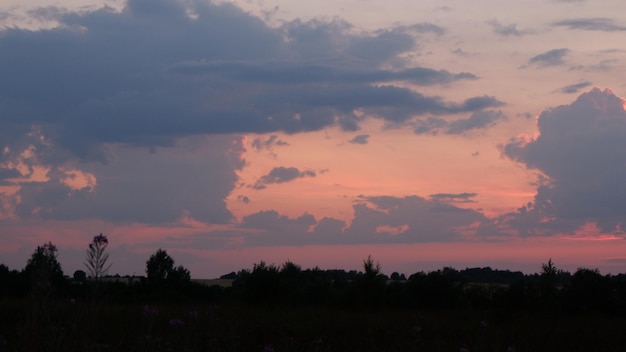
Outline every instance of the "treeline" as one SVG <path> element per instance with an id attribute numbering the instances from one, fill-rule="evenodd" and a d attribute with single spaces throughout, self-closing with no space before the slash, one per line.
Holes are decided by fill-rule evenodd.
<path id="1" fill-rule="evenodd" d="M 447 267 L 437 271 L 415 273 L 404 279 L 403 274 L 394 273 L 389 277 L 381 273 L 379 265 L 368 258 L 363 263 L 364 271 L 322 270 L 318 268 L 302 270 L 297 264 L 287 262 L 280 266 L 261 263 L 254 266 L 252 270 L 245 270 L 223 276 L 234 280 L 228 296 L 245 302 L 275 305 L 327 304 L 343 307 L 378 307 L 436 309 L 490 309 L 503 313 L 517 311 L 588 312 L 592 311 L 612 314 L 626 313 L 626 274 L 603 275 L 596 269 L 581 268 L 572 274 L 557 268 L 551 260 L 541 266 L 541 273 L 526 275 L 518 271 L 496 270 L 489 267 L 458 270 Z"/>
<path id="2" fill-rule="evenodd" d="M 14 298 L 31 297 L 39 298 L 86 299 L 123 303 L 194 301 L 211 303 L 228 302 L 273 306 L 321 305 L 353 308 L 374 307 L 432 309 L 488 309 L 505 313 L 509 311 L 598 312 L 613 314 L 626 313 L 626 274 L 603 275 L 596 269 L 581 268 L 572 274 L 557 268 L 551 259 L 542 265 L 540 273 L 528 275 L 518 272 L 486 268 L 470 268 L 459 270 L 447 267 L 440 270 L 425 272 L 421 271 L 407 276 L 396 272 L 388 276 L 382 273 L 380 264 L 369 257 L 363 261 L 361 271 L 347 271 L 339 269 L 323 270 L 319 268 L 305 269 L 290 260 L 278 266 L 261 262 L 248 269 L 244 269 L 220 277 L 232 280 L 231 286 L 211 286 L 191 280 L 189 270 L 175 263 L 165 250 L 159 249 L 146 261 L 146 277 L 112 278 L 106 274 L 110 265 L 105 251 L 108 240 L 104 235 L 95 236 L 87 252 L 86 268 L 88 272 L 77 270 L 72 277 L 65 276 L 56 258 L 56 247 L 50 243 L 37 247 L 23 270 L 11 270 L 5 265 L 0 264 L 0 297 Z"/>

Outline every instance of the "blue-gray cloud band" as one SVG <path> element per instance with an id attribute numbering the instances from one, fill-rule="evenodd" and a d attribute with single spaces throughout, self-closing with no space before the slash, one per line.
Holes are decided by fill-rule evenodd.
<path id="1" fill-rule="evenodd" d="M 352 113 L 358 108 L 371 116 L 397 122 L 425 114 L 452 114 L 477 111 L 503 104 L 496 97 L 480 96 L 461 102 L 450 102 L 441 97 L 428 96 L 394 83 L 400 81 L 423 86 L 477 79 L 473 73 L 405 66 L 399 54 L 417 49 L 420 35 L 443 35 L 444 29 L 428 23 L 400 27 L 358 35 L 350 32 L 350 25 L 340 21 L 293 21 L 275 29 L 232 5 L 201 1 L 181 2 L 170 0 L 130 0 L 121 12 L 105 9 L 79 14 L 60 11 L 42 11 L 42 16 L 54 17 L 63 25 L 57 28 L 35 31 L 12 28 L 3 30 L 0 36 L 0 124 L 1 130 L 25 134 L 32 125 L 38 125 L 65 150 L 83 159 L 107 159 L 100 146 L 106 143 L 153 146 L 168 145 L 178 138 L 195 134 L 297 132 L 317 130 L 336 124 L 347 130 L 357 130 L 361 119 Z M 397 70 L 381 69 L 383 63 L 393 63 Z"/>

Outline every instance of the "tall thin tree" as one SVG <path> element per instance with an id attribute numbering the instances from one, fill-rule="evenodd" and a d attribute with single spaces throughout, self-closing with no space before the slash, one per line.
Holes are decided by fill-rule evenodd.
<path id="1" fill-rule="evenodd" d="M 108 245 L 108 238 L 101 233 L 93 238 L 92 242 L 89 244 L 89 248 L 87 251 L 85 265 L 88 271 L 89 277 L 98 280 L 103 277 L 106 276 L 111 266 L 108 262 L 109 254 L 105 252 Z"/>

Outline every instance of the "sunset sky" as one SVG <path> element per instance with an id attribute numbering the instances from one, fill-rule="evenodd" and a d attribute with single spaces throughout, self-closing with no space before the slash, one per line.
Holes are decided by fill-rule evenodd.
<path id="1" fill-rule="evenodd" d="M 559 268 L 574 272 L 578 267 L 597 268 L 603 273 L 626 273 L 626 101 L 626 5 L 623 0 L 422 0 L 331 0 L 305 1 L 283 0 L 3 0 L 0 7 L 0 263 L 21 270 L 35 247 L 51 240 L 59 249 L 59 258 L 66 275 L 82 268 L 88 242 L 101 232 L 110 238 L 111 273 L 144 275 L 148 256 L 161 247 L 196 278 L 213 278 L 263 261 L 280 265 L 288 259 L 306 268 L 358 270 L 370 254 L 387 274 L 482 266 L 534 273 L 551 258 Z"/>

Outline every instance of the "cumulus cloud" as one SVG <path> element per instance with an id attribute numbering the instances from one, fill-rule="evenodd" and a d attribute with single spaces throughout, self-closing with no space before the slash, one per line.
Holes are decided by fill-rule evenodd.
<path id="1" fill-rule="evenodd" d="M 437 199 L 428 200 L 417 196 L 397 197 L 384 196 L 378 197 L 370 197 L 362 196 L 353 206 L 355 214 L 351 224 L 332 218 L 315 219 L 312 215 L 306 213 L 299 217 L 290 218 L 273 211 L 262 211 L 245 217 L 242 223 L 244 227 L 263 230 L 263 232 L 245 235 L 245 243 L 250 246 L 263 245 L 352 244 L 441 242 L 457 240 L 474 235 L 482 235 L 484 228 L 490 228 L 490 235 L 498 234 L 490 220 L 480 213 L 473 210 L 462 209 Z M 473 196 L 460 194 L 451 196 L 458 198 L 469 198 Z"/>
<path id="2" fill-rule="evenodd" d="M 449 102 L 440 97 L 431 97 L 391 82 L 403 81 L 417 85 L 449 84 L 459 80 L 478 79 L 474 74 L 410 66 L 396 61 L 392 69 L 380 68 L 390 60 L 400 60 L 401 54 L 418 49 L 420 35 L 442 33 L 443 29 L 431 24 L 398 27 L 369 33 L 355 34 L 350 24 L 337 20 L 292 21 L 275 28 L 231 5 L 197 1 L 181 2 L 170 0 L 129 0 L 120 13 L 108 8 L 82 13 L 55 13 L 61 26 L 48 30 L 30 31 L 13 28 L 4 29 L 0 38 L 0 113 L 19 127 L 37 124 L 43 127 L 50 138 L 55 137 L 58 146 L 83 159 L 107 159 L 103 150 L 105 143 L 121 143 L 138 146 L 168 146 L 180 137 L 202 134 L 286 131 L 290 133 L 317 130 L 337 123 L 348 130 L 356 130 L 360 120 L 351 113 L 358 108 L 370 116 L 393 121 L 404 120 L 422 114 L 452 114 L 473 111 L 498 104 L 496 98 L 475 97 L 461 103 Z"/>
<path id="3" fill-rule="evenodd" d="M 453 102 L 442 97 L 423 94 L 411 87 L 438 85 L 478 79 L 476 74 L 415 66 L 404 60 L 406 53 L 419 51 L 423 36 L 441 36 L 446 29 L 427 22 L 372 31 L 358 31 L 342 20 L 294 20 L 274 27 L 231 4 L 192 0 L 130 0 L 119 8 L 83 9 L 79 12 L 55 8 L 38 9 L 30 15 L 58 23 L 58 27 L 30 30 L 13 27 L 0 30 L 0 136 L 5 152 L 0 160 L 0 181 L 21 189 L 14 195 L 1 197 L 17 216 L 53 219 L 95 218 L 121 222 L 168 222 L 186 214 L 211 223 L 228 223 L 233 215 L 226 209 L 225 198 L 237 183 L 236 171 L 243 166 L 240 133 L 294 133 L 319 130 L 336 125 L 348 131 L 357 131 L 366 116 L 392 122 L 405 122 L 421 115 L 443 115 L 472 113 L 504 104 L 494 96 L 477 96 Z M 276 168 L 256 182 L 256 188 L 317 174 L 290 168 Z M 260 151 L 288 145 L 273 135 L 252 140 L 252 148 Z M 222 145 L 205 142 L 216 152 L 203 161 L 196 153 L 203 148 L 189 141 L 209 135 Z M 190 155 L 177 161 L 172 156 L 191 150 Z M 185 190 L 176 194 L 178 182 Z M 164 155 L 161 163 L 152 154 Z"/>
<path id="4" fill-rule="evenodd" d="M 293 167 L 284 167 L 274 167 L 268 174 L 261 176 L 253 186 L 253 188 L 258 190 L 266 188 L 268 184 L 273 184 L 289 182 L 294 180 L 298 178 L 309 177 L 315 177 L 317 172 L 310 170 L 304 170 L 302 171 L 297 168 Z"/>
<path id="5" fill-rule="evenodd" d="M 20 200 L 15 202 L 15 214 L 23 219 L 36 218 L 69 221 L 87 219 L 99 219 L 116 223 L 174 223 L 184 216 L 208 223 L 228 223 L 234 219 L 227 207 L 225 200 L 237 182 L 236 170 L 243 168 L 244 162 L 240 157 L 241 145 L 240 140 L 229 136 L 219 136 L 211 138 L 190 138 L 179 140 L 176 146 L 150 153 L 144 150 L 134 148 L 114 147 L 115 159 L 106 164 L 96 163 L 82 163 L 76 165 L 93 177 L 91 187 L 88 181 L 84 187 L 72 187 L 71 183 L 63 181 L 69 176 L 67 170 L 47 164 L 36 163 L 33 169 L 36 175 L 38 168 L 46 168 L 45 178 L 40 177 L 26 182 L 13 183 L 21 187 L 14 197 Z"/>
<path id="6" fill-rule="evenodd" d="M 620 231 L 626 218 L 626 189 L 622 186 L 626 175 L 626 112 L 624 108 L 625 102 L 611 91 L 594 88 L 569 105 L 565 105 L 544 111 L 538 118 L 539 136 L 533 137 L 516 137 L 502 147 L 504 155 L 542 173 L 546 177 L 539 179 L 537 191 L 534 201 L 521 207 L 518 212 L 508 215 L 509 223 L 524 234 L 548 234 L 572 232 L 586 223 L 594 223 L 604 232 Z"/>
<path id="7" fill-rule="evenodd" d="M 535 56 L 529 59 L 528 65 L 535 65 L 539 67 L 546 67 L 557 66 L 565 64 L 564 57 L 568 54 L 570 50 L 566 48 L 562 48 L 558 49 L 554 49 Z"/>
<path id="8" fill-rule="evenodd" d="M 626 26 L 618 24 L 613 20 L 608 18 L 576 18 L 578 19 L 573 19 L 558 21 L 553 23 L 553 26 L 558 27 L 564 27 L 569 30 L 603 31 L 607 32 L 626 31 Z"/>

